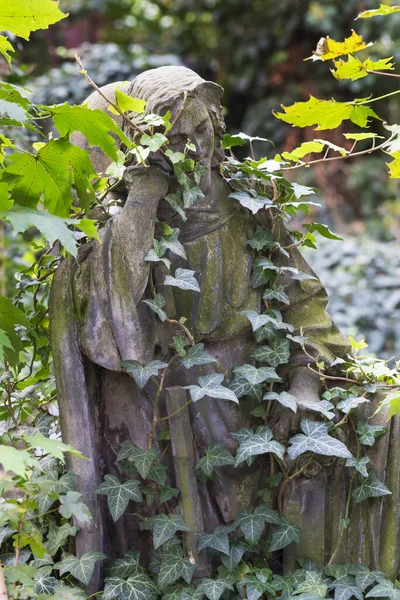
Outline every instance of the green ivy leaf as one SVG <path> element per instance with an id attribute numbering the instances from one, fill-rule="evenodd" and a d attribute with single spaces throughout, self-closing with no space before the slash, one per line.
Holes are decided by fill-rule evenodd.
<path id="1" fill-rule="evenodd" d="M 210 600 L 217 600 L 221 597 L 225 590 L 233 590 L 233 586 L 229 581 L 220 579 L 215 580 L 207 578 L 201 581 L 196 590 L 197 594 L 203 594 Z"/>
<path id="2" fill-rule="evenodd" d="M 126 581 L 117 577 L 109 577 L 105 579 L 105 586 L 103 596 L 102 595 L 103 600 L 110 600 L 114 598 L 118 598 L 121 600 L 155 600 L 158 592 L 156 585 L 153 583 L 145 573 L 139 573 L 129 577 Z"/>
<path id="3" fill-rule="evenodd" d="M 274 318 L 269 315 L 265 314 L 260 314 L 254 311 L 241 311 L 241 314 L 245 314 L 249 320 L 251 324 L 253 331 L 254 332 L 263 326 L 267 324 L 271 324 L 278 327 L 278 322 Z"/>
<path id="4" fill-rule="evenodd" d="M 205 197 L 204 194 L 198 186 L 194 186 L 189 188 L 184 189 L 183 194 L 183 205 L 184 209 L 190 208 L 196 201 Z"/>
<path id="5" fill-rule="evenodd" d="M 192 385 L 184 386 L 184 389 L 188 389 L 193 402 L 196 402 L 205 396 L 220 399 L 230 400 L 238 404 L 238 399 L 233 391 L 221 385 L 221 384 L 224 379 L 224 374 L 212 373 L 212 374 L 204 376 L 198 378 L 198 383 L 201 385 Z"/>
<path id="6" fill-rule="evenodd" d="M 365 598 L 371 597 L 378 598 L 382 597 L 387 598 L 390 600 L 400 600 L 400 589 L 394 586 L 392 582 L 388 580 L 383 580 L 385 581 L 380 581 L 378 585 L 374 586 L 365 596 Z"/>
<path id="7" fill-rule="evenodd" d="M 185 523 L 181 515 L 177 514 L 161 514 L 155 516 L 153 520 L 153 540 L 154 548 L 157 549 L 167 541 L 173 537 L 177 531 L 189 531 L 189 527 Z"/>
<path id="8" fill-rule="evenodd" d="M 27 2 L 27 0 L 2 0 L 2 4 L 0 18 L 0 31 L 9 31 L 18 36 L 28 40 L 31 32 L 41 29 L 47 29 L 49 25 L 53 24 L 67 17 L 68 13 L 62 13 L 58 7 L 58 3 L 51 0 L 43 0 L 39 3 L 33 2 Z"/>
<path id="9" fill-rule="evenodd" d="M 167 137 L 160 133 L 156 133 L 152 136 L 145 134 L 141 136 L 140 143 L 144 146 L 149 148 L 151 152 L 157 152 L 164 144 L 168 143 Z"/>
<path id="10" fill-rule="evenodd" d="M 90 551 L 83 554 L 81 558 L 72 555 L 68 556 L 54 565 L 54 569 L 59 569 L 61 575 L 69 571 L 73 576 L 84 584 L 88 585 L 92 576 L 96 562 L 107 558 L 103 553 L 95 551 Z"/>
<path id="11" fill-rule="evenodd" d="M 348 458 L 345 464 L 346 467 L 353 467 L 364 477 L 368 477 L 368 472 L 366 466 L 370 461 L 370 458 L 365 456 L 366 457 L 361 457 L 360 459 L 356 459 L 355 457 Z"/>
<path id="12" fill-rule="evenodd" d="M 288 440 L 291 446 L 288 450 L 289 459 L 293 460 L 308 451 L 327 456 L 336 456 L 340 458 L 350 458 L 352 455 L 344 443 L 333 437 L 328 435 L 327 430 L 330 425 L 322 422 L 311 421 L 308 419 L 303 419 L 300 426 L 304 434 L 298 434 Z"/>
<path id="13" fill-rule="evenodd" d="M 363 594 L 356 584 L 354 577 L 349 576 L 345 576 L 331 584 L 335 591 L 334 598 L 336 600 L 348 600 L 353 596 L 359 600 L 363 600 Z"/>
<path id="14" fill-rule="evenodd" d="M 245 587 L 248 600 L 258 600 L 266 591 L 274 594 L 274 590 L 266 582 L 257 577 L 257 575 L 248 574 L 236 584 L 239 590 L 243 590 L 244 585 Z"/>
<path id="15" fill-rule="evenodd" d="M 54 597 L 58 600 L 86 600 L 86 596 L 84 592 L 81 588 L 71 587 L 63 585 L 59 585 L 54 588 Z"/>
<path id="16" fill-rule="evenodd" d="M 48 571 L 42 571 L 42 573 L 39 569 L 34 578 L 35 582 L 34 590 L 36 594 L 41 594 L 50 595 L 53 593 L 54 589 L 58 583 L 58 581 L 55 577 L 49 576 Z"/>
<path id="17" fill-rule="evenodd" d="M 303 224 L 302 227 L 307 230 L 310 234 L 314 233 L 316 231 L 322 236 L 328 239 L 343 241 L 343 238 L 340 237 L 331 232 L 328 227 L 322 224 L 313 222 L 314 223 L 307 224 Z"/>
<path id="18" fill-rule="evenodd" d="M 130 149 L 132 143 L 123 132 L 114 120 L 105 112 L 99 109 L 90 109 L 87 104 L 71 106 L 67 103 L 52 107 L 50 110 L 54 125 L 59 132 L 61 137 L 69 136 L 74 131 L 80 131 L 87 139 L 89 146 L 97 146 L 102 149 L 104 153 L 114 161 L 118 160 L 117 148 L 114 138 L 110 135 L 110 131 L 114 134 Z"/>
<path id="19" fill-rule="evenodd" d="M 210 548 L 229 556 L 229 543 L 228 534 L 231 530 L 231 528 L 223 526 L 218 526 L 212 533 L 208 534 L 199 535 L 198 550 L 200 551 L 206 548 Z"/>
<path id="20" fill-rule="evenodd" d="M 351 410 L 357 408 L 360 404 L 367 403 L 371 403 L 367 398 L 355 396 L 351 396 L 343 400 L 338 403 L 336 407 L 338 409 L 345 414 L 349 414 Z"/>
<path id="21" fill-rule="evenodd" d="M 164 369 L 168 366 L 167 363 L 158 360 L 154 360 L 144 365 L 136 361 L 127 360 L 120 363 L 123 368 L 133 377 L 137 385 L 142 390 L 151 377 L 157 377 L 159 369 Z"/>
<path id="22" fill-rule="evenodd" d="M 356 429 L 361 444 L 369 446 L 373 446 L 376 439 L 382 436 L 387 430 L 387 428 L 382 426 L 368 424 L 367 422 L 359 421 L 357 424 Z"/>
<path id="23" fill-rule="evenodd" d="M 167 318 L 167 313 L 162 309 L 166 305 L 166 301 L 164 297 L 160 294 L 156 294 L 155 298 L 151 300 L 142 300 L 143 303 L 147 304 L 150 308 L 160 319 L 163 323 Z"/>
<path id="24" fill-rule="evenodd" d="M 122 444 L 117 457 L 118 462 L 126 458 L 133 462 L 136 468 L 143 479 L 146 479 L 150 471 L 154 461 L 158 458 L 158 453 L 155 448 L 147 449 L 142 449 L 128 441 L 127 441 Z"/>
<path id="25" fill-rule="evenodd" d="M 283 392 L 279 393 L 275 392 L 268 392 L 263 396 L 263 400 L 269 401 L 270 400 L 275 400 L 281 404 L 281 405 L 290 409 L 295 413 L 297 412 L 297 399 L 291 394 L 287 392 Z"/>
<path id="26" fill-rule="evenodd" d="M 314 571 L 306 571 L 304 581 L 300 582 L 297 587 L 293 594 L 293 595 L 306 594 L 310 594 L 318 597 L 324 599 L 328 588 L 326 584 L 323 582 L 323 578 L 322 574 Z"/>
<path id="27" fill-rule="evenodd" d="M 83 523 L 89 521 L 91 517 L 90 511 L 86 505 L 79 501 L 81 494 L 77 492 L 72 491 L 68 491 L 66 495 L 60 495 L 59 500 L 62 505 L 58 508 L 59 512 L 64 518 L 68 519 L 74 516 L 79 521 Z"/>
<path id="28" fill-rule="evenodd" d="M 265 367 L 257 368 L 250 364 L 246 364 L 241 366 L 233 368 L 235 375 L 239 377 L 244 378 L 252 384 L 255 385 L 262 383 L 266 381 L 271 382 L 275 382 L 280 381 L 280 377 L 276 373 L 275 369 L 269 367 Z"/>
<path id="29" fill-rule="evenodd" d="M 272 232 L 268 230 L 261 227 L 257 227 L 253 236 L 249 239 L 247 243 L 254 249 L 258 251 L 265 249 L 273 248 L 275 245 L 275 241 L 274 241 Z"/>
<path id="30" fill-rule="evenodd" d="M 257 192 L 251 189 L 248 191 L 236 191 L 229 194 L 229 197 L 238 200 L 242 206 L 250 210 L 254 216 L 259 210 L 272 205 L 272 200 L 265 196 L 257 195 Z"/>
<path id="31" fill-rule="evenodd" d="M 132 575 L 143 572 L 143 568 L 139 564 L 140 553 L 136 551 L 129 551 L 125 553 L 124 557 L 114 560 L 109 567 L 107 572 L 109 576 L 111 576 L 124 579 Z"/>
<path id="32" fill-rule="evenodd" d="M 235 394 L 237 398 L 248 396 L 257 400 L 260 401 L 262 397 L 263 390 L 263 386 L 259 384 L 255 386 L 246 379 L 242 377 L 235 377 L 231 383 L 230 388 Z"/>
<path id="33" fill-rule="evenodd" d="M 191 581 L 196 567 L 195 563 L 184 557 L 181 549 L 178 545 L 173 550 L 169 549 L 163 553 L 163 554 L 157 581 L 160 591 L 165 590 L 170 585 L 176 582 L 181 576 L 188 585 Z"/>
<path id="34" fill-rule="evenodd" d="M 235 466 L 236 466 L 253 456 L 272 452 L 282 459 L 286 449 L 281 444 L 274 440 L 272 432 L 268 426 L 257 427 L 255 432 L 251 429 L 242 429 L 235 433 L 231 433 L 231 437 L 239 442 L 239 447 L 236 454 L 235 461 Z"/>
<path id="35" fill-rule="evenodd" d="M 212 474 L 215 467 L 216 467 L 234 464 L 235 460 L 228 450 L 221 444 L 212 444 L 207 446 L 205 450 L 206 454 L 196 462 L 196 468 L 203 472 L 206 476 L 210 477 Z"/>
<path id="36" fill-rule="evenodd" d="M 173 210 L 177 213 L 179 214 L 183 221 L 184 222 L 188 221 L 187 220 L 186 214 L 180 204 L 181 197 L 179 191 L 174 194 L 169 194 L 163 198 L 170 204 L 170 205 Z"/>
<path id="37" fill-rule="evenodd" d="M 267 362 L 272 367 L 276 367 L 282 364 L 286 364 L 289 360 L 290 356 L 290 341 L 286 338 L 284 338 L 277 336 L 271 341 L 270 346 L 257 347 L 252 354 L 252 357 L 259 362 Z"/>
<path id="38" fill-rule="evenodd" d="M 291 525 L 284 519 L 282 519 L 282 524 L 272 533 L 269 547 L 269 551 L 272 552 L 283 548 L 292 543 L 300 543 L 300 536 L 301 532 L 300 527 Z"/>
<path id="39" fill-rule="evenodd" d="M 177 287 L 183 290 L 190 290 L 200 292 L 200 288 L 198 283 L 194 276 L 195 271 L 189 270 L 187 269 L 177 268 L 174 276 L 167 275 L 164 281 L 164 285 L 168 285 Z"/>
<path id="40" fill-rule="evenodd" d="M 186 357 L 181 359 L 180 362 L 189 370 L 192 366 L 212 363 L 217 361 L 214 357 L 207 352 L 204 351 L 204 343 L 199 343 L 190 348 L 187 353 Z"/>
<path id="41" fill-rule="evenodd" d="M 288 296 L 285 292 L 283 286 L 276 285 L 271 288 L 266 288 L 263 294 L 263 299 L 267 301 L 275 300 L 283 304 L 288 305 L 290 304 L 290 300 Z"/>
<path id="42" fill-rule="evenodd" d="M 161 489 L 160 494 L 160 502 L 162 503 L 167 502 L 173 498 L 177 498 L 179 495 L 179 490 L 168 485 L 166 485 Z"/>
<path id="43" fill-rule="evenodd" d="M 142 494 L 139 488 L 139 482 L 134 480 L 130 480 L 122 484 L 119 481 L 114 475 L 105 475 L 104 480 L 96 489 L 96 493 L 99 494 L 106 495 L 109 509 L 114 522 L 115 522 L 122 516 L 126 509 L 130 500 L 134 500 L 136 502 L 142 502 Z"/>
<path id="44" fill-rule="evenodd" d="M 384 483 L 376 479 L 375 475 L 370 475 L 369 477 L 363 480 L 360 486 L 355 489 L 352 494 L 355 503 L 359 503 L 363 501 L 368 498 L 381 497 L 387 495 L 391 495 L 391 492 Z"/>
<path id="45" fill-rule="evenodd" d="M 50 521 L 49 530 L 47 540 L 45 543 L 45 546 L 50 555 L 53 556 L 58 552 L 58 549 L 64 545 L 70 536 L 75 536 L 78 530 L 78 527 L 73 526 L 68 523 L 65 524 L 60 527 L 58 527 L 54 521 Z"/>

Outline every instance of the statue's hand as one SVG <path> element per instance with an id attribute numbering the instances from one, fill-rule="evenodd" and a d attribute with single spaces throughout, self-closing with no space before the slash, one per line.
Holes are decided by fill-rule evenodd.
<path id="1" fill-rule="evenodd" d="M 128 167 L 125 171 L 123 177 L 128 189 L 128 199 L 140 201 L 153 200 L 160 200 L 167 194 L 170 182 L 168 176 L 160 170 L 154 167 L 145 167 L 142 165 Z"/>

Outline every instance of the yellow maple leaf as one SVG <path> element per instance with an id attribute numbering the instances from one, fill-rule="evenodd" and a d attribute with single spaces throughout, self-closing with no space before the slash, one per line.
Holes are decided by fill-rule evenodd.
<path id="1" fill-rule="evenodd" d="M 336 58 L 343 55 L 350 54 L 360 51 L 374 44 L 373 42 L 365 43 L 361 35 L 357 34 L 353 29 L 351 35 L 342 42 L 338 42 L 328 36 L 325 38 L 321 38 L 317 45 L 316 49 L 311 56 L 304 60 L 320 60 L 324 61 Z"/>
<path id="2" fill-rule="evenodd" d="M 28 40 L 31 32 L 41 29 L 47 29 L 49 25 L 53 24 L 68 16 L 68 14 L 62 13 L 58 7 L 59 2 L 50 0 L 1 0 L 0 19 L 0 31 L 9 31 L 18 36 Z"/>
<path id="3" fill-rule="evenodd" d="M 362 12 L 357 16 L 355 20 L 362 18 L 369 18 L 377 16 L 384 16 L 398 12 L 400 12 L 400 5 L 393 6 L 389 6 L 381 3 L 378 9 L 367 10 Z"/>
<path id="4" fill-rule="evenodd" d="M 373 61 L 369 58 L 362 62 L 356 57 L 349 55 L 347 63 L 344 59 L 340 59 L 333 62 L 336 70 L 330 69 L 335 78 L 339 80 L 345 79 L 349 79 L 353 81 L 367 76 L 372 71 L 393 70 L 394 66 L 393 63 L 390 63 L 393 57 L 381 59 L 377 61 Z"/>

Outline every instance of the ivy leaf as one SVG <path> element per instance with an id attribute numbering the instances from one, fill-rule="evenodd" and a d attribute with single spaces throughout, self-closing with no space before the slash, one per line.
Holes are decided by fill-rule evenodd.
<path id="1" fill-rule="evenodd" d="M 159 484 L 159 485 L 164 486 L 166 481 L 167 475 L 167 468 L 164 464 L 160 463 L 158 463 L 151 468 L 147 476 L 147 479 L 154 481 Z"/>
<path id="2" fill-rule="evenodd" d="M 279 393 L 275 392 L 268 392 L 263 396 L 263 400 L 269 401 L 270 400 L 275 400 L 281 404 L 281 405 L 290 409 L 295 413 L 297 412 L 297 399 L 291 394 L 287 392 L 283 392 Z"/>
<path id="3" fill-rule="evenodd" d="M 309 594 L 314 595 L 320 598 L 326 598 L 327 586 L 323 581 L 323 577 L 322 574 L 314 571 L 306 571 L 304 581 L 300 582 L 297 587 L 293 594 L 294 595 L 305 594 Z"/>
<path id="4" fill-rule="evenodd" d="M 179 191 L 174 194 L 171 193 L 164 197 L 164 200 L 166 200 L 174 211 L 179 214 L 183 221 L 184 222 L 188 221 L 185 213 L 183 209 L 179 203 L 181 198 L 180 196 L 180 192 Z"/>
<path id="5" fill-rule="evenodd" d="M 368 424 L 367 422 L 359 421 L 356 427 L 357 434 L 359 435 L 359 440 L 361 444 L 369 446 L 373 446 L 376 439 L 382 436 L 387 430 L 387 428 L 382 426 Z"/>
<path id="6" fill-rule="evenodd" d="M 145 134 L 141 136 L 140 143 L 149 148 L 151 152 L 157 152 L 165 143 L 169 143 L 167 137 L 160 133 L 156 133 L 152 136 Z"/>
<path id="7" fill-rule="evenodd" d="M 223 555 L 220 557 L 223 564 L 229 572 L 232 572 L 239 564 L 245 551 L 246 551 L 244 545 L 240 542 L 235 542 L 230 546 L 229 556 Z"/>
<path id="8" fill-rule="evenodd" d="M 368 76 L 369 71 L 374 71 L 393 70 L 394 64 L 390 62 L 393 57 L 381 59 L 377 61 L 373 61 L 369 58 L 362 62 L 356 57 L 349 55 L 347 61 L 341 60 L 334 61 L 335 70 L 331 69 L 333 76 L 338 80 L 348 79 L 352 81 Z"/>
<path id="9" fill-rule="evenodd" d="M 257 227 L 255 232 L 253 236 L 249 239 L 247 243 L 254 249 L 259 251 L 265 248 L 271 248 L 275 246 L 275 241 L 274 241 L 272 232 L 261 227 Z"/>
<path id="10" fill-rule="evenodd" d="M 357 586 L 361 591 L 365 591 L 368 586 L 372 585 L 376 581 L 382 580 L 384 578 L 384 574 L 378 571 L 371 571 L 363 565 L 352 565 L 350 569 L 349 568 L 349 573 L 355 576 L 355 582 Z"/>
<path id="11" fill-rule="evenodd" d="M 167 275 L 164 281 L 164 285 L 168 285 L 177 287 L 183 290 L 191 290 L 195 291 L 200 292 L 200 288 L 198 283 L 194 276 L 195 271 L 189 270 L 187 269 L 177 268 L 174 276 Z"/>
<path id="12" fill-rule="evenodd" d="M 277 336 L 271 341 L 270 346 L 266 346 L 258 347 L 253 351 L 252 356 L 254 359 L 260 362 L 267 362 L 272 367 L 276 367 L 282 364 L 286 364 L 289 360 L 290 356 L 290 340 Z"/>
<path id="13" fill-rule="evenodd" d="M 232 148 L 230 147 L 238 146 L 242 146 L 246 144 L 246 141 L 240 135 L 235 135 L 225 134 L 223 139 L 222 142 L 222 148 L 225 150 Z"/>
<path id="14" fill-rule="evenodd" d="M 160 590 L 164 590 L 170 585 L 174 583 L 181 577 L 189 584 L 191 581 L 196 567 L 195 563 L 190 562 L 190 560 L 182 556 L 181 552 L 165 552 L 162 559 L 157 582 Z"/>
<path id="15" fill-rule="evenodd" d="M 334 418 L 335 414 L 332 410 L 335 406 L 329 401 L 325 400 L 317 401 L 301 399 L 302 400 L 297 400 L 297 404 L 302 408 L 308 410 L 320 413 L 328 419 Z"/>
<path id="16" fill-rule="evenodd" d="M 142 300 L 143 303 L 147 304 L 150 308 L 160 319 L 163 323 L 167 318 L 167 314 L 162 308 L 166 305 L 166 301 L 164 297 L 160 294 L 156 294 L 155 299 Z"/>
<path id="17" fill-rule="evenodd" d="M 167 502 L 173 498 L 177 498 L 179 495 L 179 490 L 168 485 L 166 485 L 161 489 L 160 494 L 160 502 L 162 503 Z"/>
<path id="18" fill-rule="evenodd" d="M 158 591 L 156 586 L 145 573 L 141 572 L 129 577 L 126 581 L 117 577 L 107 577 L 105 580 L 105 586 L 103 596 L 102 595 L 103 600 L 110 600 L 114 598 L 118 598 L 121 600 L 155 600 Z"/>
<path id="19" fill-rule="evenodd" d="M 304 434 L 298 434 L 288 440 L 291 446 L 288 450 L 289 459 L 293 460 L 308 451 L 327 456 L 336 456 L 340 458 L 350 458 L 352 455 L 344 443 L 328 435 L 327 430 L 327 425 L 322 422 L 311 421 L 308 419 L 303 419 L 301 423 L 301 428 Z"/>
<path id="20" fill-rule="evenodd" d="M 379 584 L 373 587 L 365 596 L 366 598 L 369 597 L 379 598 L 382 597 L 388 598 L 390 600 L 400 600 L 400 589 L 394 585 L 391 581 L 387 580 L 379 581 Z"/>
<path id="21" fill-rule="evenodd" d="M 238 404 L 238 399 L 233 391 L 221 385 L 221 384 L 224 379 L 224 374 L 213 373 L 208 375 L 200 377 L 198 379 L 199 386 L 193 385 L 184 386 L 184 389 L 189 389 L 190 395 L 193 402 L 196 402 L 205 396 L 220 399 L 230 400 Z"/>
<path id="22" fill-rule="evenodd" d="M 122 460 L 126 458 L 133 462 L 136 468 L 143 479 L 146 479 L 150 471 L 154 461 L 158 455 L 157 450 L 153 448 L 145 450 L 134 445 L 130 442 L 125 442 L 121 445 L 121 449 L 117 457 L 117 460 Z"/>
<path id="23" fill-rule="evenodd" d="M 231 383 L 230 388 L 235 394 L 237 398 L 241 398 L 245 396 L 248 396 L 257 400 L 260 401 L 262 397 L 263 390 L 263 386 L 259 384 L 255 385 L 251 383 L 246 379 L 242 377 L 235 377 Z"/>
<path id="24" fill-rule="evenodd" d="M 233 590 L 232 584 L 228 581 L 219 579 L 215 580 L 207 578 L 201 581 L 196 590 L 197 594 L 203 594 L 210 600 L 218 600 L 222 595 L 226 589 Z"/>
<path id="25" fill-rule="evenodd" d="M 191 585 L 187 585 L 180 583 L 182 584 L 177 584 L 173 586 L 166 591 L 162 597 L 162 600 L 195 600 L 196 596 L 196 592 L 195 588 Z"/>
<path id="26" fill-rule="evenodd" d="M 0 462 L 5 472 L 12 472 L 25 479 L 28 470 L 34 467 L 42 470 L 39 461 L 26 450 L 20 450 L 10 446 L 2 445 L 0 447 Z"/>
<path id="27" fill-rule="evenodd" d="M 272 552 L 281 549 L 294 542 L 299 544 L 301 532 L 300 527 L 291 525 L 284 519 L 282 519 L 282 524 L 272 533 L 269 547 L 269 551 Z"/>
<path id="28" fill-rule="evenodd" d="M 370 475 L 369 477 L 363 480 L 360 486 L 353 491 L 352 496 L 356 504 L 363 501 L 368 498 L 372 498 L 379 497 L 387 495 L 391 495 L 391 492 L 384 483 L 376 479 L 375 475 Z"/>
<path id="29" fill-rule="evenodd" d="M 154 548 L 156 549 L 174 536 L 177 531 L 189 531 L 189 527 L 185 523 L 181 515 L 173 514 L 166 515 L 166 514 L 155 515 L 153 522 L 153 540 Z"/>
<path id="30" fill-rule="evenodd" d="M 205 197 L 204 194 L 198 186 L 188 188 L 184 189 L 183 194 L 183 205 L 184 209 L 190 208 L 197 200 Z"/>
<path id="31" fill-rule="evenodd" d="M 206 548 L 210 548 L 229 556 L 229 546 L 228 531 L 231 529 L 224 526 L 218 526 L 212 533 L 208 534 L 199 535 L 198 550 L 200 551 Z"/>
<path id="32" fill-rule="evenodd" d="M 274 381 L 280 381 L 280 377 L 276 373 L 275 369 L 269 367 L 265 367 L 257 368 L 249 364 L 245 364 L 239 367 L 235 367 L 233 370 L 236 376 L 244 378 L 248 381 L 253 385 L 265 382 L 267 379 L 269 382 Z"/>
<path id="33" fill-rule="evenodd" d="M 143 365 L 137 361 L 126 360 L 120 363 L 123 368 L 133 377 L 137 385 L 142 390 L 152 376 L 157 377 L 158 375 L 158 371 L 167 367 L 167 363 L 157 360 L 151 361 L 147 364 Z"/>
<path id="34" fill-rule="evenodd" d="M 273 434 L 268 426 L 257 427 L 255 432 L 251 429 L 243 429 L 238 431 L 240 432 L 231 433 L 231 437 L 239 442 L 239 447 L 236 454 L 235 461 L 235 466 L 236 466 L 253 456 L 272 452 L 282 459 L 286 449 L 279 443 L 273 439 Z"/>
<path id="35" fill-rule="evenodd" d="M 129 551 L 125 553 L 124 558 L 120 558 L 113 561 L 108 569 L 108 575 L 124 579 L 130 576 L 142 571 L 142 568 L 139 563 L 140 553 L 136 551 Z"/>
<path id="36" fill-rule="evenodd" d="M 179 256 L 186 259 L 186 253 L 184 247 L 181 243 L 178 238 L 180 230 L 175 228 L 170 234 L 163 237 L 162 241 L 166 249 Z"/>
<path id="37" fill-rule="evenodd" d="M 367 126 L 369 117 L 375 118 L 380 120 L 380 118 L 371 108 L 366 105 L 356 101 L 350 102 L 338 102 L 334 99 L 328 100 L 320 100 L 310 95 L 310 99 L 306 102 L 299 102 L 287 107 L 282 105 L 284 112 L 282 113 L 273 112 L 274 116 L 294 126 L 303 127 L 317 125 L 316 130 L 321 130 L 334 129 L 338 128 L 343 121 L 349 120 L 363 128 Z"/>
<path id="38" fill-rule="evenodd" d="M 42 571 L 38 570 L 35 576 L 35 584 L 34 589 L 36 594 L 40 595 L 41 594 L 50 595 L 53 593 L 54 589 L 59 582 L 56 578 L 49 576 L 48 571 Z"/>
<path id="39" fill-rule="evenodd" d="M 367 10 L 360 13 L 355 19 L 364 18 L 372 18 L 372 17 L 384 15 L 384 16 L 398 12 L 400 12 L 400 5 L 393 6 L 389 6 L 385 4 L 380 4 L 380 7 L 377 9 Z"/>
<path id="40" fill-rule="evenodd" d="M 352 29 L 351 37 L 345 38 L 344 42 L 338 42 L 328 37 L 326 38 L 322 38 L 319 42 L 316 51 L 313 52 L 312 56 L 305 60 L 320 60 L 324 61 L 333 59 L 343 55 L 350 55 L 356 52 L 358 52 L 374 44 L 372 42 L 365 43 L 361 35 L 358 34 Z"/>
<path id="41" fill-rule="evenodd" d="M 88 206 L 88 198 L 95 198 L 93 189 L 90 183 L 90 178 L 94 175 L 88 152 L 77 146 L 73 146 L 64 138 L 56 140 L 51 140 L 34 155 L 27 153 L 14 152 L 9 158 L 7 167 L 2 171 L 2 181 L 8 182 L 14 201 L 20 205 L 34 209 L 43 197 L 44 208 L 56 216 L 67 217 L 73 198 L 71 187 L 75 188 L 83 206 Z"/>
<path id="42" fill-rule="evenodd" d="M 50 454 L 59 460 L 64 463 L 65 459 L 64 454 L 68 452 L 80 458 L 85 458 L 80 452 L 74 449 L 71 445 L 63 443 L 61 440 L 53 439 L 49 438 L 38 432 L 31 436 L 23 436 L 30 449 L 40 448 L 47 453 Z"/>
<path id="43" fill-rule="evenodd" d="M 240 582 L 236 584 L 238 588 L 243 590 L 244 586 L 246 590 L 246 595 L 249 600 L 257 600 L 267 591 L 271 592 L 272 590 L 269 589 L 270 586 L 264 581 L 262 581 L 256 576 L 248 574 L 247 576 L 240 580 Z"/>
<path id="44" fill-rule="evenodd" d="M 316 231 L 322 236 L 328 239 L 343 241 L 343 238 L 340 237 L 331 232 L 328 227 L 322 224 L 313 222 L 313 223 L 308 224 L 304 224 L 302 227 L 307 230 L 310 234 L 314 233 Z"/>
<path id="45" fill-rule="evenodd" d="M 290 300 L 288 296 L 285 292 L 283 286 L 277 286 L 270 288 L 265 289 L 263 296 L 263 300 L 269 301 L 273 300 L 277 300 L 279 302 L 283 304 L 290 305 Z"/>
<path id="46" fill-rule="evenodd" d="M 71 106 L 67 103 L 52 107 L 50 110 L 54 125 L 59 132 L 61 137 L 69 136 L 74 131 L 80 131 L 87 139 L 89 146 L 97 146 L 102 149 L 104 153 L 114 161 L 118 160 L 117 148 L 115 143 L 115 139 L 109 134 L 111 132 L 120 138 L 120 139 L 129 149 L 133 144 L 126 136 L 114 120 L 105 112 L 99 109 L 90 109 L 87 104 Z"/>
<path id="47" fill-rule="evenodd" d="M 368 472 L 366 466 L 370 461 L 369 457 L 364 456 L 359 459 L 357 459 L 354 457 L 348 458 L 345 464 L 346 467 L 353 467 L 364 477 L 368 477 Z"/>
<path id="48" fill-rule="evenodd" d="M 130 500 L 134 500 L 136 502 L 142 502 L 142 494 L 140 490 L 138 481 L 130 480 L 122 484 L 119 481 L 114 475 L 105 475 L 104 480 L 96 489 L 96 493 L 99 494 L 106 495 L 109 509 L 114 522 L 116 522 L 123 514 Z"/>
<path id="49" fill-rule="evenodd" d="M 254 311 L 241 311 L 241 313 L 246 315 L 250 322 L 253 330 L 253 332 L 257 330 L 261 327 L 268 323 L 278 326 L 278 324 L 276 320 L 270 316 L 266 314 L 260 314 Z"/>
<path id="50" fill-rule="evenodd" d="M 204 343 L 199 343 L 190 348 L 185 358 L 183 358 L 179 361 L 189 370 L 192 366 L 199 365 L 208 364 L 214 362 L 218 362 L 213 356 L 208 353 L 204 351 Z"/>
<path id="51" fill-rule="evenodd" d="M 228 450 L 221 444 L 212 444 L 207 446 L 205 450 L 206 454 L 196 462 L 196 468 L 203 472 L 206 476 L 210 477 L 212 474 L 215 467 L 216 467 L 234 464 L 235 460 Z"/>
<path id="52" fill-rule="evenodd" d="M 236 191 L 229 194 L 229 197 L 233 198 L 239 201 L 242 206 L 250 210 L 254 216 L 259 210 L 260 210 L 272 204 L 272 200 L 267 197 L 259 195 L 253 190 L 249 190 L 249 192 L 241 191 Z"/>
<path id="53" fill-rule="evenodd" d="M 60 527 L 57 526 L 54 521 L 50 521 L 49 530 L 47 540 L 45 543 L 45 546 L 50 555 L 53 556 L 57 553 L 58 549 L 64 545 L 70 536 L 75 536 L 78 530 L 78 527 L 73 526 L 68 523 L 65 524 Z"/>
<path id="54" fill-rule="evenodd" d="M 82 523 L 90 521 L 91 515 L 89 510 L 87 506 L 83 503 L 79 501 L 81 494 L 77 492 L 73 491 L 68 491 L 66 495 L 60 495 L 59 498 L 61 505 L 58 510 L 61 515 L 65 518 L 68 519 L 73 516 Z"/>
<path id="55" fill-rule="evenodd" d="M 246 510 L 242 510 L 237 516 L 232 526 L 240 527 L 243 534 L 247 542 L 251 544 L 256 544 L 259 540 L 264 530 L 265 524 L 265 520 L 263 516 L 255 513 L 251 513 Z"/>
<path id="56" fill-rule="evenodd" d="M 337 409 L 341 410 L 344 414 L 349 414 L 352 409 L 356 408 L 361 404 L 366 403 L 370 403 L 370 402 L 367 398 L 355 396 L 351 396 L 351 397 L 345 399 L 341 401 L 337 404 Z"/>
<path id="57" fill-rule="evenodd" d="M 67 17 L 68 13 L 62 13 L 58 7 L 58 3 L 51 0 L 43 0 L 39 3 L 22 0 L 2 0 L 2 4 L 0 18 L 0 31 L 9 31 L 18 36 L 28 40 L 31 32 L 41 29 L 47 29 L 49 25 L 53 24 Z"/>
<path id="58" fill-rule="evenodd" d="M 72 555 L 68 556 L 54 565 L 54 569 L 59 569 L 61 575 L 67 572 L 69 572 L 77 579 L 84 584 L 88 585 L 92 576 L 96 562 L 107 558 L 103 553 L 95 551 L 90 551 L 83 554 L 81 558 Z"/>

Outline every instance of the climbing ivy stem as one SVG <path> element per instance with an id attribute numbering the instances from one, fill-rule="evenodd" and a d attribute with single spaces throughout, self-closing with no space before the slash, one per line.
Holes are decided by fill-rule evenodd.
<path id="1" fill-rule="evenodd" d="M 342 522 L 342 526 L 337 544 L 331 557 L 327 564 L 327 567 L 331 565 L 340 547 L 344 534 L 344 532 L 347 526 L 343 525 L 343 521 L 347 524 L 349 514 L 352 489 L 356 473 L 354 472 L 350 481 L 349 487 L 346 504 L 345 514 L 344 518 Z"/>
<path id="2" fill-rule="evenodd" d="M 162 373 L 160 381 L 154 402 L 153 413 L 153 419 L 151 428 L 148 439 L 148 449 L 152 448 L 153 439 L 155 430 L 160 419 L 158 416 L 158 412 L 160 397 L 163 390 L 166 376 L 167 372 L 169 368 L 178 357 L 179 359 L 179 354 L 175 354 L 170 360 L 167 365 L 164 369 Z"/>
<path id="3" fill-rule="evenodd" d="M 181 327 L 185 334 L 188 338 L 192 346 L 196 345 L 195 344 L 195 342 L 194 338 L 191 333 L 185 326 L 184 324 L 177 320 L 171 319 L 167 319 L 166 321 L 171 324 L 175 324 Z"/>
<path id="4" fill-rule="evenodd" d="M 158 421 L 162 421 L 167 420 L 174 416 L 180 412 L 192 403 L 192 400 L 189 401 L 178 409 L 173 412 L 170 414 L 164 417 L 160 417 L 159 416 Z"/>

